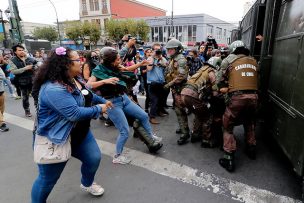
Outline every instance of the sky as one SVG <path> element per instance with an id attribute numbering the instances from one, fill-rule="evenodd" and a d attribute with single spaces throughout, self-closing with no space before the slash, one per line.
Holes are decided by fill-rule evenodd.
<path id="1" fill-rule="evenodd" d="M 174 0 L 174 15 L 183 14 L 195 14 L 204 13 L 228 22 L 236 23 L 242 19 L 244 6 L 245 1 L 249 0 Z M 17 0 L 19 8 L 20 15 L 23 21 L 32 22 L 43 23 L 50 24 L 56 22 L 56 15 L 54 9 L 48 0 Z M 58 16 L 59 21 L 72 20 L 79 19 L 79 0 L 52 0 L 56 8 Z M 167 15 L 171 15 L 172 7 L 172 0 L 137 0 L 157 7 L 158 7 L 167 11 Z M 5 10 L 8 6 L 8 0 L 0 0 L 0 9 Z"/>

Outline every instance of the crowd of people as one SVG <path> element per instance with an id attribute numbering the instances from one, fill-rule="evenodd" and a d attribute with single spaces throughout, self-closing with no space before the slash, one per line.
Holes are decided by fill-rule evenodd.
<path id="1" fill-rule="evenodd" d="M 33 57 L 28 57 L 22 45 L 17 45 L 12 48 L 14 57 L 4 54 L 0 56 L 0 117 L 0 131 L 8 130 L 3 118 L 4 106 L 4 85 L 6 85 L 11 96 L 17 99 L 21 97 L 26 118 L 31 116 L 29 97 L 33 96 L 37 112 L 33 144 L 34 152 L 39 155 L 38 148 L 45 144 L 52 144 L 52 146 L 62 146 L 70 142 L 71 150 L 71 155 L 82 162 L 81 171 L 81 188 L 94 195 L 103 195 L 104 189 L 93 180 L 99 165 L 101 153 L 90 130 L 90 119 L 104 119 L 106 126 L 114 125 L 118 132 L 116 143 L 116 152 L 112 160 L 113 164 L 127 164 L 131 162 L 131 158 L 124 153 L 124 147 L 129 137 L 131 126 L 134 131 L 134 137 L 138 137 L 144 142 L 151 153 L 155 153 L 163 147 L 162 138 L 155 135 L 150 126 L 160 124 L 161 118 L 169 115 L 167 99 L 171 91 L 173 102 L 172 107 L 175 112 L 178 124 L 176 131 L 179 136 L 176 144 L 183 145 L 189 142 L 193 143 L 200 142 L 203 148 L 221 147 L 224 151 L 224 156 L 219 160 L 219 164 L 229 172 L 234 171 L 235 167 L 234 155 L 237 148 L 233 132 L 233 127 L 240 124 L 244 125 L 246 141 L 246 153 L 250 159 L 256 159 L 255 120 L 255 114 L 258 100 L 257 93 L 257 64 L 242 41 L 233 42 L 228 50 L 224 48 L 220 49 L 213 38 L 209 37 L 196 48 L 185 50 L 178 39 L 170 39 L 165 46 L 155 42 L 151 48 L 145 48 L 143 57 L 136 48 L 137 39 L 130 35 L 124 35 L 123 39 L 124 44 L 120 51 L 112 47 L 106 47 L 83 53 L 62 47 L 56 48 L 46 56 L 44 52 L 36 52 Z M 32 202 L 45 202 L 61 174 L 68 160 L 62 159 L 53 159 L 48 162 L 37 161 L 39 174 L 33 185 L 32 192 Z M 138 94 L 145 95 L 144 107 L 140 106 L 137 98 Z M 194 114 L 193 126 L 189 126 L 188 118 L 190 113 Z"/>

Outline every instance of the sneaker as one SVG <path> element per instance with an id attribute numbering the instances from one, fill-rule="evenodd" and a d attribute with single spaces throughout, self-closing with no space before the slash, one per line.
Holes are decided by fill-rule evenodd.
<path id="1" fill-rule="evenodd" d="M 125 156 L 123 155 L 115 155 L 113 158 L 113 159 L 112 163 L 117 164 L 128 164 L 132 161 Z"/>
<path id="2" fill-rule="evenodd" d="M 152 136 L 155 141 L 159 143 L 162 142 L 162 137 L 160 137 L 156 136 L 155 132 Z"/>
<path id="3" fill-rule="evenodd" d="M 14 93 L 9 96 L 12 98 L 16 98 L 17 97 Z"/>
<path id="4" fill-rule="evenodd" d="M 83 190 L 90 193 L 95 196 L 99 196 L 103 195 L 104 191 L 104 188 L 103 188 L 99 185 L 94 182 L 93 183 L 91 186 L 87 187 L 85 187 L 85 186 L 81 184 L 80 187 Z"/>
<path id="5" fill-rule="evenodd" d="M 6 132 L 10 130 L 9 129 L 6 125 L 6 123 L 2 123 L 0 127 L 0 131 L 2 132 Z"/>
<path id="6" fill-rule="evenodd" d="M 21 96 L 17 96 L 16 95 L 15 100 L 17 100 L 21 99 Z"/>
<path id="7" fill-rule="evenodd" d="M 112 121 L 109 119 L 108 118 L 105 122 L 105 126 L 108 127 L 113 126 L 114 125 Z"/>

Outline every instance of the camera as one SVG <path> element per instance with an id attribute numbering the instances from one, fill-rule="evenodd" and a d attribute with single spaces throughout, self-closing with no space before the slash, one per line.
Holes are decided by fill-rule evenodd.
<path id="1" fill-rule="evenodd" d="M 144 45 L 144 43 L 140 38 L 131 36 L 132 35 L 128 35 L 125 37 L 124 38 L 122 41 L 127 42 L 131 39 L 135 39 L 136 43 L 136 44 L 143 45 Z"/>
<path id="2" fill-rule="evenodd" d="M 218 47 L 216 40 L 211 36 L 208 36 L 206 42 L 207 40 L 206 44 L 208 48 L 211 47 L 217 49 Z"/>
<path id="3" fill-rule="evenodd" d="M 155 53 L 155 55 L 159 55 L 157 56 L 162 55 L 162 51 L 160 50 L 156 50 Z"/>
<path id="4" fill-rule="evenodd" d="M 187 56 L 186 59 L 188 61 L 192 61 L 193 59 L 193 57 L 191 56 Z"/>
<path id="5" fill-rule="evenodd" d="M 144 45 L 144 41 L 140 40 L 142 39 L 136 38 L 135 37 L 136 41 L 136 44 L 143 45 Z"/>

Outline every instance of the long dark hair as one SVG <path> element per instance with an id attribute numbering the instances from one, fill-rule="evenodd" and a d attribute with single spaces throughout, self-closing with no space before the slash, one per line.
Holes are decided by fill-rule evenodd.
<path id="1" fill-rule="evenodd" d="M 66 54 L 64 55 L 57 55 L 54 49 L 49 56 L 43 64 L 38 70 L 34 78 L 33 88 L 34 90 L 39 92 L 40 88 L 46 81 L 57 82 L 58 82 L 66 86 L 73 87 L 75 87 L 74 86 L 68 74 L 68 71 L 69 67 L 73 62 L 70 58 L 70 54 L 75 50 L 69 49 L 71 48 L 66 48 Z"/>

